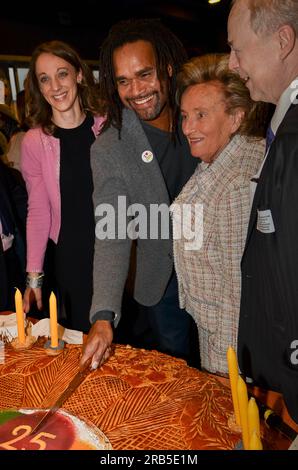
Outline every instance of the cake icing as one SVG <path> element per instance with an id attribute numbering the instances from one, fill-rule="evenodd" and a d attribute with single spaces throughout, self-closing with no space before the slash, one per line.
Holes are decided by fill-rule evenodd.
<path id="1" fill-rule="evenodd" d="M 44 415 L 46 410 L 21 409 L 19 410 L 8 410 L 0 411 L 0 450 L 106 450 L 112 448 L 110 443 L 106 436 L 97 428 L 93 425 L 63 410 L 59 410 L 49 418 L 42 428 L 32 435 L 31 432 Z"/>

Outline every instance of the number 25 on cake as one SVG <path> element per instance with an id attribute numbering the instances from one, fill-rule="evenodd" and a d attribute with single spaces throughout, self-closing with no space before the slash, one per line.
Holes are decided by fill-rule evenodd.
<path id="1" fill-rule="evenodd" d="M 32 430 L 41 419 L 46 410 L 39 410 L 21 409 L 19 410 L 12 410 L 0 411 L 0 450 L 106 450 L 113 449 L 107 437 L 95 426 L 91 423 L 81 419 L 61 409 L 51 416 L 42 428 L 35 434 L 30 434 Z"/>

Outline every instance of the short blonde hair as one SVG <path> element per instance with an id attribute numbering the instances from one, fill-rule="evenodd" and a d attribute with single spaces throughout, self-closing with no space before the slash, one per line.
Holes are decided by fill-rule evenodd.
<path id="1" fill-rule="evenodd" d="M 244 111 L 243 119 L 237 133 L 244 135 L 259 136 L 263 136 L 266 118 L 267 106 L 263 103 L 256 103 L 250 98 L 250 94 L 244 82 L 237 73 L 229 70 L 228 63 L 229 58 L 228 54 L 208 54 L 195 57 L 183 65 L 178 75 L 176 99 L 180 105 L 182 94 L 189 86 L 209 82 L 216 82 L 221 85 L 223 94 L 226 102 L 226 113 L 233 114 L 238 108 Z"/>

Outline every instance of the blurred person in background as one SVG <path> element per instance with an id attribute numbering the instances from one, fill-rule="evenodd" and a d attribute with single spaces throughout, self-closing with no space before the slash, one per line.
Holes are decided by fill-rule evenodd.
<path id="1" fill-rule="evenodd" d="M 16 99 L 19 126 L 10 138 L 7 155 L 7 159 L 10 166 L 12 166 L 20 172 L 21 143 L 26 132 L 28 129 L 26 122 L 26 116 L 25 95 L 25 91 L 23 90 L 17 94 L 17 101 Z"/>
<path id="2" fill-rule="evenodd" d="M 14 299 L 16 286 L 24 293 L 26 275 L 25 266 L 25 229 L 27 209 L 27 195 L 25 186 L 15 174 L 15 170 L 9 167 L 0 159 L 0 311 L 10 310 L 15 311 L 15 306 Z"/>

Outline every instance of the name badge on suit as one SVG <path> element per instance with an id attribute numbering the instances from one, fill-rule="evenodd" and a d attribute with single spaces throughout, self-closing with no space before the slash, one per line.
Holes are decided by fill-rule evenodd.
<path id="1" fill-rule="evenodd" d="M 257 230 L 265 234 L 270 234 L 275 232 L 275 228 L 273 219 L 272 214 L 270 209 L 266 209 L 268 210 L 258 210 L 257 225 Z"/>

